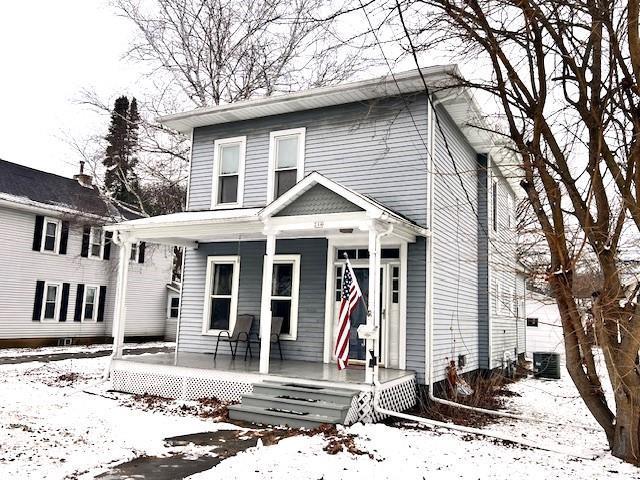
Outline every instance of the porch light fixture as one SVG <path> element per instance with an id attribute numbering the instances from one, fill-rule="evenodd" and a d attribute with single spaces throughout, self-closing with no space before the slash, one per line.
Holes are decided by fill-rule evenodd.
<path id="1" fill-rule="evenodd" d="M 341 231 L 339 232 L 345 234 L 349 234 L 353 233 L 353 228 L 342 228 L 338 230 Z"/>

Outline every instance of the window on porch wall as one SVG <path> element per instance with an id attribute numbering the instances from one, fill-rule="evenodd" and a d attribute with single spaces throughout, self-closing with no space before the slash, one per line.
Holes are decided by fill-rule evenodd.
<path id="1" fill-rule="evenodd" d="M 273 273 L 271 291 L 271 305 L 272 317 L 283 317 L 283 322 L 281 332 L 282 339 L 291 339 L 295 340 L 297 336 L 297 327 L 299 284 L 299 255 L 276 255 L 274 258 Z"/>
<path id="2" fill-rule="evenodd" d="M 216 334 L 221 331 L 232 331 L 235 323 L 236 316 L 239 282 L 239 257 L 209 257 L 207 265 L 207 301 L 205 305 L 205 311 L 203 329 L 203 333 Z"/>

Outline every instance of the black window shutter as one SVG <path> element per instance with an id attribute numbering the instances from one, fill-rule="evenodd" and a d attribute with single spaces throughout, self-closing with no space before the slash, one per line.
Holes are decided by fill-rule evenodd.
<path id="1" fill-rule="evenodd" d="M 36 287 L 33 312 L 32 321 L 40 321 L 41 319 L 42 306 L 44 291 L 45 281 L 36 281 Z"/>
<path id="2" fill-rule="evenodd" d="M 100 286 L 99 301 L 98 307 L 97 320 L 99 322 L 104 322 L 105 304 L 107 288 L 106 286 Z"/>
<path id="3" fill-rule="evenodd" d="M 75 308 L 74 321 L 80 323 L 82 315 L 82 307 L 84 298 L 84 284 L 78 284 L 77 288 Z"/>
<path id="4" fill-rule="evenodd" d="M 61 254 L 65 254 L 67 253 L 67 249 L 69 230 L 69 222 L 67 221 L 62 221 L 61 233 L 61 237 L 59 249 L 59 253 Z"/>
<path id="5" fill-rule="evenodd" d="M 103 258 L 105 260 L 110 260 L 111 244 L 112 240 L 113 232 L 108 231 L 106 232 L 105 233 L 105 243 L 104 247 Z"/>
<path id="6" fill-rule="evenodd" d="M 38 215 L 35 218 L 35 223 L 33 241 L 32 249 L 35 251 L 40 251 L 41 247 L 42 238 L 44 222 L 44 216 Z"/>
<path id="7" fill-rule="evenodd" d="M 88 257 L 89 249 L 90 231 L 90 227 L 88 226 L 84 226 L 83 229 L 82 245 L 81 254 L 82 257 Z"/>
<path id="8" fill-rule="evenodd" d="M 144 263 L 145 259 L 146 242 L 140 242 L 139 247 L 138 259 L 138 263 Z"/>
<path id="9" fill-rule="evenodd" d="M 63 283 L 61 302 L 59 318 L 59 322 L 65 322 L 67 316 L 69 296 L 70 284 L 68 283 Z"/>

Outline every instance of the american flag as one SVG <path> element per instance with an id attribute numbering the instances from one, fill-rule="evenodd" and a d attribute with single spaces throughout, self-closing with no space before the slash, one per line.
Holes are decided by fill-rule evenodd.
<path id="1" fill-rule="evenodd" d="M 357 305 L 357 302 L 362 298 L 362 294 L 348 259 L 345 265 L 342 281 L 342 293 L 338 319 L 338 335 L 336 341 L 335 354 L 337 358 L 338 369 L 342 370 L 348 365 L 349 351 L 349 343 L 351 323 L 350 318 L 353 311 Z"/>

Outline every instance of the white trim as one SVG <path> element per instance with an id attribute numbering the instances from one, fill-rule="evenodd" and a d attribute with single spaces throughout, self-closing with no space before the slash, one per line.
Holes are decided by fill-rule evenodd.
<path id="1" fill-rule="evenodd" d="M 40 318 L 40 322 L 58 322 L 60 317 L 60 312 L 62 292 L 63 285 L 62 282 L 53 282 L 45 281 L 42 302 Z M 54 311 L 54 318 L 45 318 L 45 310 L 47 302 L 47 294 L 49 286 L 56 286 L 56 295 Z"/>
<path id="2" fill-rule="evenodd" d="M 207 256 L 207 265 L 205 285 L 202 332 L 203 335 L 217 335 L 223 331 L 232 332 L 236 322 L 239 288 L 240 256 Z M 212 292 L 211 293 L 214 265 L 218 264 L 233 264 L 232 286 L 230 298 L 231 298 L 229 325 L 228 329 L 223 330 L 219 329 L 209 329 Z"/>
<path id="3" fill-rule="evenodd" d="M 88 251 L 87 258 L 99 259 L 102 260 L 104 256 L 105 238 L 105 231 L 99 226 L 89 226 L 90 230 Z M 92 254 L 94 241 L 94 229 L 100 230 L 100 252 L 97 256 Z"/>
<path id="4" fill-rule="evenodd" d="M 403 241 L 400 245 L 400 258 L 399 299 L 400 303 L 399 328 L 399 369 L 405 370 L 406 366 L 407 347 L 406 336 L 407 303 L 408 271 L 408 243 Z"/>
<path id="5" fill-rule="evenodd" d="M 84 287 L 82 307 L 81 314 L 81 322 L 93 322 L 97 321 L 98 310 L 100 291 L 100 286 L 92 284 L 86 284 Z M 93 305 L 94 306 L 92 316 L 91 318 L 85 318 L 85 312 L 87 297 L 87 293 L 90 288 L 95 288 L 96 292 Z"/>
<path id="6" fill-rule="evenodd" d="M 280 337 L 283 340 L 297 340 L 298 326 L 299 295 L 300 281 L 300 263 L 301 255 L 297 254 L 278 254 L 273 256 L 273 265 L 282 264 L 292 264 L 292 282 L 291 297 L 273 296 L 270 288 L 268 294 L 270 304 L 272 300 L 285 299 L 291 301 L 290 326 L 289 333 L 282 333 Z M 266 254 L 263 260 L 263 272 L 266 267 Z M 270 281 L 270 286 L 273 284 Z"/>
<path id="7" fill-rule="evenodd" d="M 267 198 L 267 203 L 274 201 L 275 197 L 276 148 L 275 147 L 277 138 L 287 136 L 299 135 L 297 166 L 296 164 L 297 174 L 296 183 L 300 182 L 304 177 L 305 147 L 306 127 L 297 128 L 270 132 L 269 152 L 268 171 Z"/>
<path id="8" fill-rule="evenodd" d="M 243 206 L 244 192 L 245 161 L 246 151 L 246 136 L 239 136 L 220 139 L 214 141 L 214 150 L 213 173 L 212 182 L 211 209 L 220 209 L 237 208 Z M 218 203 L 218 196 L 220 172 L 220 150 L 222 146 L 239 144 L 239 157 L 237 174 L 238 178 L 236 202 L 228 203 Z"/>
<path id="9" fill-rule="evenodd" d="M 45 216 L 43 222 L 42 230 L 41 235 L 41 239 L 40 252 L 44 253 L 55 254 L 59 254 L 60 245 L 62 233 L 62 220 L 60 219 Z M 44 249 L 46 238 L 47 223 L 56 223 L 56 230 L 54 240 L 54 250 L 46 250 Z"/>

